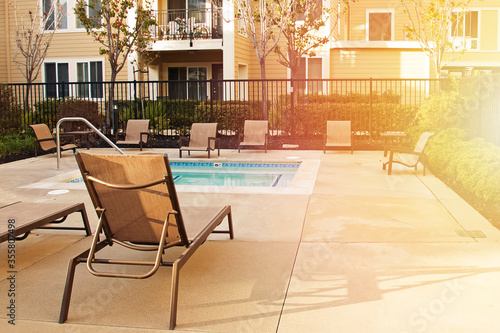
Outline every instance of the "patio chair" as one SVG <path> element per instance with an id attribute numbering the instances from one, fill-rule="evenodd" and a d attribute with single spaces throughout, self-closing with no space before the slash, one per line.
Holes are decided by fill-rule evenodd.
<path id="1" fill-rule="evenodd" d="M 327 148 L 350 148 L 352 155 L 353 151 L 353 144 L 352 146 L 353 138 L 353 134 L 351 128 L 351 121 L 327 121 L 327 132 L 325 138 L 324 153 L 326 153 Z"/>
<path id="2" fill-rule="evenodd" d="M 142 279 L 152 276 L 160 266 L 172 266 L 172 272 L 170 322 L 169 328 L 174 329 L 176 323 L 179 277 L 180 270 L 197 249 L 203 244 L 211 233 L 227 233 L 233 239 L 231 206 L 180 208 L 167 155 L 154 154 L 142 155 L 97 155 L 81 153 L 75 155 L 85 183 L 99 218 L 97 229 L 90 248 L 70 261 L 60 314 L 59 323 L 64 323 L 67 319 L 76 265 L 85 261 L 90 273 L 96 276 Z M 118 244 L 132 250 L 155 251 L 156 255 L 153 261 L 120 260 L 115 250 Z M 184 251 L 172 262 L 163 261 L 163 252 L 175 246 L 185 247 Z M 152 267 L 140 273 L 129 271 L 139 264 Z M 104 248 L 113 259 L 97 258 L 97 252 Z M 228 222 L 228 230 L 214 230 L 226 217 Z M 122 265 L 122 271 L 117 273 L 116 265 Z M 100 240 L 100 233 L 104 233 L 104 239 Z M 99 270 L 95 269 L 94 264 L 99 264 Z"/>
<path id="3" fill-rule="evenodd" d="M 392 175 L 392 163 L 398 163 L 404 165 L 408 167 L 415 167 L 415 171 L 417 170 L 417 166 L 419 162 L 423 164 L 423 173 L 424 177 L 426 168 L 424 150 L 427 144 L 430 137 L 434 135 L 434 133 L 424 132 L 420 137 L 414 149 L 397 146 L 389 146 L 385 147 L 384 152 L 384 157 L 386 157 L 388 152 L 390 153 L 388 161 L 383 163 L 383 169 L 384 171 L 388 165 L 388 175 Z M 399 155 L 395 155 L 396 152 Z"/>
<path id="4" fill-rule="evenodd" d="M 244 127 L 244 133 L 239 133 L 239 141 L 238 152 L 240 152 L 240 149 L 245 147 L 252 146 L 263 146 L 267 154 L 269 123 L 265 120 L 245 120 Z"/>
<path id="5" fill-rule="evenodd" d="M 47 125 L 42 123 L 43 124 L 34 124 L 29 126 L 34 130 L 36 138 L 34 143 L 35 157 L 37 157 L 38 149 L 38 145 L 44 151 L 55 151 L 57 148 L 56 142 L 52 134 Z M 75 142 L 75 137 L 72 135 L 62 135 L 61 133 L 60 137 L 67 137 L 71 138 L 72 143 L 61 145 L 59 154 L 61 155 L 62 151 L 69 150 L 73 150 L 73 154 L 75 152 L 77 147 L 74 142 Z"/>
<path id="6" fill-rule="evenodd" d="M 61 203 L 31 203 L 18 201 L 10 203 L 0 203 L 0 243 L 9 239 L 22 240 L 28 237 L 33 229 L 84 230 L 87 236 L 91 236 L 91 230 L 86 212 L 84 203 L 75 203 L 71 204 Z M 83 221 L 83 227 L 57 226 L 66 220 L 68 215 L 74 213 L 80 213 Z M 8 220 L 16 216 L 14 229 L 8 228 Z"/>
<path id="7" fill-rule="evenodd" d="M 142 151 L 143 143 L 146 144 L 149 140 L 151 149 L 151 143 L 149 129 L 149 119 L 129 119 L 127 123 L 125 135 L 125 140 L 120 140 L 115 143 L 118 145 L 135 145 L 139 144 L 140 148 L 140 151 Z"/>
<path id="8" fill-rule="evenodd" d="M 208 158 L 210 158 L 210 154 L 211 150 L 215 150 L 217 144 L 218 152 L 218 156 L 220 156 L 220 138 L 216 138 L 217 132 L 217 123 L 193 123 L 191 127 L 190 133 L 190 137 L 181 136 L 179 142 L 179 157 L 182 158 L 182 152 L 187 151 L 189 156 L 191 151 L 204 151 L 208 152 Z M 189 141 L 188 146 L 183 146 L 183 141 Z"/>

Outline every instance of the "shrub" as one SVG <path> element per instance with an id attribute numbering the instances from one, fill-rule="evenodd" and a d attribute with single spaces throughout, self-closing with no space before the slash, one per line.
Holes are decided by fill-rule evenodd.
<path id="1" fill-rule="evenodd" d="M 429 142 L 426 152 L 427 159 L 430 169 L 447 184 L 454 189 L 487 217 L 493 220 L 496 224 L 500 224 L 500 173 L 500 148 L 479 138 L 468 140 L 466 133 L 463 129 L 452 128 L 442 131 L 434 136 Z"/>
<path id="2" fill-rule="evenodd" d="M 22 152 L 28 152 L 33 151 L 34 147 L 35 138 L 31 130 L 31 133 L 27 132 L 28 133 L 23 133 L 11 134 L 3 136 L 0 136 L 0 157 L 8 154 L 16 154 Z"/>
<path id="3" fill-rule="evenodd" d="M 99 128 L 102 122 L 102 118 L 99 113 L 99 109 L 97 103 L 91 101 L 74 99 L 70 99 L 63 102 L 59 103 L 57 110 L 57 120 L 68 117 L 82 117 L 86 119 L 93 125 Z M 74 131 L 87 130 L 88 126 L 82 122 L 63 122 L 61 125 L 61 129 L 66 132 Z"/>
<path id="4" fill-rule="evenodd" d="M 6 85 L 0 84 L 0 134 L 3 135 L 9 134 L 18 133 L 22 130 L 22 110 L 15 102 L 12 93 L 11 89 Z"/>

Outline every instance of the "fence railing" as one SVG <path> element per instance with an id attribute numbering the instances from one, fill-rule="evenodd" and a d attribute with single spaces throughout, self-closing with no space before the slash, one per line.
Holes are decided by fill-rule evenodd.
<path id="1" fill-rule="evenodd" d="M 162 10 L 154 11 L 153 14 L 159 24 L 152 30 L 152 37 L 155 39 L 165 40 L 194 39 L 219 39 L 223 37 L 222 20 L 222 8 L 213 7 L 215 8 L 197 9 L 195 10 L 191 9 L 179 10 L 181 9 L 171 10 Z"/>
<path id="2" fill-rule="evenodd" d="M 322 140 L 327 120 L 351 120 L 356 144 L 368 144 L 381 143 L 386 132 L 407 132 L 414 122 L 419 106 L 433 93 L 450 87 L 450 81 L 442 79 L 332 79 L 325 80 L 214 80 L 147 81 L 75 83 L 45 84 L 10 84 L 15 100 L 23 109 L 23 124 L 46 123 L 53 129 L 60 117 L 90 117 L 82 111 L 95 113 L 93 124 L 105 133 L 115 133 L 121 130 L 128 119 L 142 118 L 149 119 L 152 133 L 156 135 L 175 136 L 188 134 L 192 122 L 217 122 L 220 135 L 231 136 L 242 132 L 245 119 L 269 119 L 271 136 L 283 140 Z M 488 111 L 483 111 L 481 123 L 486 126 L 499 117 L 499 101 L 490 104 L 486 98 L 478 101 L 488 106 Z M 489 140 L 498 140 L 494 143 L 500 144 L 500 138 L 495 138 L 499 131 L 497 127 L 492 130 L 476 130 L 480 134 L 493 134 Z M 74 103 L 86 103 L 85 108 L 74 107 Z M 498 94 L 490 94 L 489 99 L 498 99 Z M 110 94 L 112 84 L 114 93 Z"/>

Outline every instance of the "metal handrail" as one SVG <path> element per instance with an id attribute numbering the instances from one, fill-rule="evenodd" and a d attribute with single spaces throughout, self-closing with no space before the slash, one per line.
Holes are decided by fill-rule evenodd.
<path id="1" fill-rule="evenodd" d="M 91 130 L 97 134 L 102 138 L 116 150 L 122 154 L 123 155 L 127 155 L 119 148 L 100 131 L 86 119 L 81 117 L 68 117 L 66 118 L 61 118 L 57 123 L 56 129 L 57 157 L 57 169 L 59 169 L 60 163 L 60 124 L 65 121 L 79 121 L 83 122 L 88 125 L 91 129 Z"/>

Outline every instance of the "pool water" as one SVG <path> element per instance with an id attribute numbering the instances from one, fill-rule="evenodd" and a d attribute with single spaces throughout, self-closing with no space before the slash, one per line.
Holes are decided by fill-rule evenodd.
<path id="1" fill-rule="evenodd" d="M 249 186 L 272 187 L 285 187 L 289 186 L 301 163 L 249 163 L 227 162 L 170 162 L 173 178 L 176 185 L 220 186 Z M 66 182 L 69 183 L 76 183 L 84 181 L 81 177 L 77 177 Z"/>
<path id="2" fill-rule="evenodd" d="M 294 176 L 300 165 L 299 163 L 240 163 L 230 162 L 226 163 L 214 162 L 170 162 L 174 180 L 174 184 L 179 185 L 243 186 L 282 187 L 289 186 Z"/>

